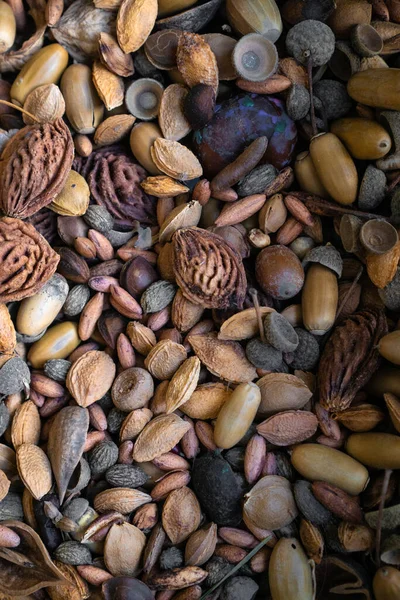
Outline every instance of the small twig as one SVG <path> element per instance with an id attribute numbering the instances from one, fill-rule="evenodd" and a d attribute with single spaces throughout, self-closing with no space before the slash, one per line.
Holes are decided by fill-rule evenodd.
<path id="1" fill-rule="evenodd" d="M 263 343 L 266 343 L 266 341 L 263 324 L 262 322 L 262 318 L 258 296 L 257 290 L 253 289 L 255 288 L 250 288 L 249 293 L 251 295 L 255 309 L 257 317 L 258 324 L 260 335 L 260 337 Z"/>
<path id="2" fill-rule="evenodd" d="M 381 494 L 379 506 L 378 518 L 376 530 L 376 563 L 379 568 L 381 563 L 380 558 L 380 551 L 382 531 L 382 525 L 383 511 L 385 503 L 385 500 L 390 480 L 392 474 L 392 470 L 386 469 L 384 474 L 384 478 L 382 484 Z"/>
<path id="3" fill-rule="evenodd" d="M 313 66 L 312 56 L 310 55 L 308 59 L 307 67 L 308 73 L 309 88 L 310 98 L 310 113 L 312 130 L 313 136 L 317 136 L 318 132 L 316 120 L 314 103 L 313 92 L 312 70 Z"/>
<path id="4" fill-rule="evenodd" d="M 335 321 L 336 322 L 342 311 L 348 299 L 352 293 L 360 278 L 363 272 L 364 268 L 365 267 L 361 266 L 358 272 L 349 289 L 345 295 L 338 309 L 336 314 Z"/>
<path id="5" fill-rule="evenodd" d="M 29 112 L 18 106 L 12 103 L 5 100 L 0 99 L 0 104 L 6 105 L 10 107 L 23 113 L 31 118 L 38 123 L 40 123 L 40 120 L 35 116 Z"/>
<path id="6" fill-rule="evenodd" d="M 234 575 L 241 567 L 251 560 L 251 558 L 261 550 L 272 538 L 272 536 L 268 536 L 261 541 L 256 547 L 249 552 L 244 559 L 242 559 L 239 563 L 235 565 L 229 573 L 213 586 L 204 594 L 201 596 L 200 600 L 204 600 L 209 596 L 220 586 L 228 579 Z"/>
<path id="7" fill-rule="evenodd" d="M 387 188 L 387 193 L 390 193 L 400 182 L 400 172 L 391 182 Z"/>

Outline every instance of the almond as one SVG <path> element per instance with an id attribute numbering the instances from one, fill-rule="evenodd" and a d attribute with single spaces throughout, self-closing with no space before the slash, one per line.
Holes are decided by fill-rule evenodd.
<path id="1" fill-rule="evenodd" d="M 97 146 L 103 146 L 115 144 L 128 135 L 134 124 L 136 119 L 134 116 L 126 114 L 118 114 L 106 118 L 97 128 L 94 135 L 94 141 Z"/>
<path id="2" fill-rule="evenodd" d="M 218 68 L 216 58 L 209 45 L 200 35 L 190 32 L 184 31 L 179 40 L 177 52 L 177 66 L 185 82 L 190 88 L 201 83 L 211 86 L 214 90 L 216 97 L 218 88 L 219 78 Z"/>
<path id="3" fill-rule="evenodd" d="M 196 388 L 200 373 L 201 363 L 198 357 L 191 357 L 182 364 L 173 376 L 168 387 L 166 395 L 166 399 L 167 413 L 172 413 L 189 399 Z"/>
<path id="4" fill-rule="evenodd" d="M 256 308 L 249 308 L 237 313 L 222 323 L 217 337 L 222 340 L 235 340 L 239 341 L 253 338 L 258 334 L 259 330 Z M 274 312 L 274 308 L 264 307 L 260 307 L 260 311 L 262 319 L 267 313 Z"/>
<path id="5" fill-rule="evenodd" d="M 208 383 L 198 386 L 187 401 L 179 407 L 182 412 L 192 418 L 205 420 L 214 419 L 218 416 L 219 411 L 231 395 L 232 392 L 225 384 L 217 382 L 218 383 Z"/>
<path id="6" fill-rule="evenodd" d="M 184 181 L 199 178 L 203 173 L 202 167 L 196 156 L 185 146 L 176 141 L 168 140 L 161 138 L 157 138 L 151 148 L 151 157 L 159 170 L 173 178 Z"/>
<path id="7" fill-rule="evenodd" d="M 193 532 L 197 530 L 200 524 L 201 516 L 201 511 L 199 503 L 193 491 L 187 487 L 183 487 L 171 492 L 168 496 L 164 504 L 162 514 L 162 525 L 169 538 L 173 544 L 178 544 L 186 540 Z"/>
<path id="8" fill-rule="evenodd" d="M 184 421 L 174 413 L 167 415 L 160 415 L 148 423 L 137 439 L 134 447 L 133 458 L 136 462 L 145 462 L 150 461 L 170 451 L 182 438 L 187 431 L 191 428 L 191 424 Z"/>
<path id="9" fill-rule="evenodd" d="M 109 111 L 123 104 L 124 100 L 124 84 L 122 78 L 110 71 L 99 61 L 95 61 L 93 65 L 92 74 L 92 80 L 99 96 Z"/>
<path id="10" fill-rule="evenodd" d="M 159 241 L 162 245 L 170 241 L 174 233 L 180 228 L 196 226 L 199 222 L 202 212 L 202 208 L 199 202 L 191 200 L 190 202 L 179 205 L 170 212 L 162 224 L 159 233 Z"/>
<path id="11" fill-rule="evenodd" d="M 116 26 L 118 42 L 123 51 L 127 54 L 137 51 L 144 43 L 150 34 L 154 26 L 157 16 L 158 8 L 158 4 L 157 0 L 123 0 L 118 12 Z"/>
<path id="12" fill-rule="evenodd" d="M 16 456 L 17 458 L 17 466 L 20 477 L 25 486 L 36 500 L 39 500 L 50 491 L 52 484 L 52 471 L 50 462 L 43 450 L 34 444 L 22 444 L 17 450 Z"/>
<path id="13" fill-rule="evenodd" d="M 244 351 L 238 342 L 219 340 L 214 332 L 209 334 L 201 335 L 189 336 L 189 341 L 195 353 L 212 374 L 225 380 L 234 383 L 239 383 L 252 381 L 257 376 L 255 368 L 247 359 Z"/>
<path id="14" fill-rule="evenodd" d="M 186 359 L 187 355 L 185 348 L 182 345 L 170 340 L 160 340 L 149 353 L 145 360 L 145 366 L 156 379 L 163 380 L 169 380 Z"/>
<path id="15" fill-rule="evenodd" d="M 66 381 L 66 385 L 69 391 L 79 406 L 86 407 L 103 397 L 110 389 L 114 380 L 116 372 L 116 365 L 109 355 L 102 351 L 88 351 L 74 362 L 68 373 Z"/>
<path id="16" fill-rule="evenodd" d="M 176 141 L 178 141 L 190 133 L 191 127 L 184 114 L 184 102 L 188 92 L 187 88 L 180 84 L 172 84 L 165 89 L 162 96 L 158 116 L 159 124 L 163 134 L 164 138 Z"/>
<path id="17" fill-rule="evenodd" d="M 21 405 L 17 410 L 14 415 L 11 427 L 11 438 L 13 446 L 16 450 L 21 444 L 38 444 L 40 438 L 41 422 L 38 409 L 33 402 L 29 400 Z"/>
<path id="18" fill-rule="evenodd" d="M 190 188 L 167 176 L 154 176 L 152 177 L 148 177 L 143 181 L 141 182 L 141 186 L 146 193 L 161 198 L 168 198 L 177 196 L 188 192 Z"/>
<path id="19" fill-rule="evenodd" d="M 142 531 L 135 526 L 129 523 L 115 523 L 111 528 L 104 543 L 104 561 L 107 568 L 114 577 L 122 576 L 133 577 L 139 573 L 139 565 L 146 542 L 146 538 Z"/>
<path id="20" fill-rule="evenodd" d="M 94 508 L 97 512 L 104 513 L 111 511 L 116 511 L 127 515 L 141 506 L 152 501 L 151 496 L 139 490 L 127 488 L 112 488 L 99 493 L 94 497 Z"/>
<path id="21" fill-rule="evenodd" d="M 271 443 L 277 446 L 287 446 L 304 441 L 314 435 L 318 427 L 318 422 L 317 418 L 313 413 L 306 411 L 285 411 L 272 416 L 258 425 L 257 426 L 257 432 Z"/>

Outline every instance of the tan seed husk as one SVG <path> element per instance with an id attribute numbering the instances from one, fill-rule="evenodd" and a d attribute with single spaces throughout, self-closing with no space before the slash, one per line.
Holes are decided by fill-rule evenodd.
<path id="1" fill-rule="evenodd" d="M 162 520 L 163 528 L 174 545 L 182 542 L 188 538 L 193 532 L 197 530 L 200 524 L 201 516 L 201 511 L 199 503 L 193 491 L 189 487 L 184 487 L 173 491 L 169 494 L 164 504 L 162 514 Z"/>
<path id="2" fill-rule="evenodd" d="M 222 323 L 218 336 L 219 339 L 224 340 L 240 341 L 254 337 L 258 334 L 259 329 L 256 309 L 250 308 L 237 313 Z M 267 314 L 274 311 L 274 309 L 267 307 L 260 307 L 260 313 L 262 318 Z"/>
<path id="3" fill-rule="evenodd" d="M 43 450 L 34 444 L 22 444 L 17 450 L 16 456 L 17 460 L 17 466 L 20 477 L 25 486 L 36 500 L 39 500 L 50 491 L 52 484 L 52 471 L 50 462 Z"/>
<path id="4" fill-rule="evenodd" d="M 38 409 L 34 403 L 29 400 L 21 405 L 17 410 L 14 415 L 11 427 L 11 440 L 14 448 L 16 449 L 23 444 L 38 444 L 40 438 L 41 422 Z"/>
<path id="5" fill-rule="evenodd" d="M 115 144 L 128 135 L 136 120 L 134 116 L 126 114 L 122 114 L 120 115 L 114 115 L 107 118 L 97 127 L 94 136 L 94 141 L 97 146 L 103 146 Z"/>
<path id="6" fill-rule="evenodd" d="M 182 412 L 191 418 L 205 420 L 216 418 L 222 407 L 229 398 L 232 392 L 225 384 L 217 382 L 218 383 L 207 383 L 198 386 L 187 401 L 179 407 Z"/>
<path id="7" fill-rule="evenodd" d="M 116 511 L 127 515 L 141 506 L 152 501 L 151 496 L 139 490 L 126 488 L 112 488 L 99 493 L 94 497 L 94 509 L 100 513 L 105 513 L 109 511 Z"/>
<path id="8" fill-rule="evenodd" d="M 174 374 L 184 362 L 188 356 L 184 346 L 170 340 L 160 340 L 149 353 L 145 360 L 145 365 L 148 370 L 156 379 L 163 380 L 168 380 L 172 378 Z"/>
<path id="9" fill-rule="evenodd" d="M 151 421 L 140 434 L 135 443 L 133 454 L 133 459 L 137 462 L 143 462 L 150 461 L 157 457 L 170 451 L 182 438 L 187 431 L 191 428 L 191 424 L 184 421 L 174 413 L 167 415 L 160 415 Z"/>
<path id="10" fill-rule="evenodd" d="M 159 234 L 159 242 L 163 244 L 170 241 L 173 235 L 178 229 L 186 227 L 194 227 L 198 225 L 202 212 L 202 208 L 199 202 L 191 200 L 192 201 L 177 206 L 170 212 L 164 222 L 162 223 Z"/>
<path id="11" fill-rule="evenodd" d="M 151 157 L 158 169 L 167 175 L 175 179 L 182 180 L 188 180 L 195 179 L 202 176 L 203 172 L 202 166 L 196 156 L 185 146 L 176 141 L 168 140 L 161 138 L 157 138 L 151 148 Z"/>
<path id="12" fill-rule="evenodd" d="M 200 373 L 201 363 L 198 357 L 191 357 L 182 364 L 173 376 L 167 389 L 166 398 L 167 414 L 173 412 L 188 400 L 194 391 L 197 385 Z"/>
<path id="13" fill-rule="evenodd" d="M 66 381 L 66 385 L 69 391 L 76 401 L 80 406 L 87 407 L 101 398 L 109 391 L 114 380 L 116 372 L 116 365 L 107 353 L 100 351 L 89 351 L 74 362 L 68 373 Z"/>
<path id="14" fill-rule="evenodd" d="M 184 102 L 188 92 L 187 88 L 180 84 L 172 84 L 165 89 L 162 96 L 158 116 L 159 124 L 163 134 L 164 138 L 176 141 L 178 141 L 190 133 L 191 127 L 184 114 Z"/>
<path id="15" fill-rule="evenodd" d="M 119 8 L 116 25 L 118 42 L 123 51 L 127 54 L 137 51 L 144 43 L 150 34 L 154 26 L 157 17 L 158 5 L 157 0 L 123 0 Z"/>
<path id="16" fill-rule="evenodd" d="M 124 101 L 124 85 L 123 81 L 119 76 L 112 72 L 99 61 L 95 61 L 93 65 L 92 74 L 93 82 L 99 96 L 109 111 L 122 105 Z"/>
<path id="17" fill-rule="evenodd" d="M 141 186 L 147 194 L 153 195 L 159 198 L 168 198 L 175 197 L 181 194 L 187 193 L 190 189 L 188 187 L 167 176 L 155 176 L 153 177 L 148 177 L 143 181 L 141 182 Z"/>
<path id="18" fill-rule="evenodd" d="M 106 538 L 104 548 L 104 561 L 107 568 L 112 575 L 133 577 L 138 574 L 141 556 L 146 543 L 146 537 L 138 528 L 129 523 L 123 523 L 119 524 L 115 523 L 111 528 Z"/>

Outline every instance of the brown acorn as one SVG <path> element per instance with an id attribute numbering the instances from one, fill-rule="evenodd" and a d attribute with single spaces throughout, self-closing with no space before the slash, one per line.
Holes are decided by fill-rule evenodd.
<path id="1" fill-rule="evenodd" d="M 352 204 L 356 200 L 358 188 L 358 174 L 354 163 L 350 155 L 341 141 L 334 133 L 322 133 L 312 138 L 310 145 L 310 154 L 320 180 L 330 196 L 338 203 L 344 205 Z"/>
<path id="2" fill-rule="evenodd" d="M 339 137 L 354 158 L 362 160 L 376 160 L 384 156 L 390 151 L 392 143 L 390 136 L 386 130 L 376 122 L 369 119 L 361 118 L 342 118 L 332 123 L 331 128 L 331 132 Z"/>

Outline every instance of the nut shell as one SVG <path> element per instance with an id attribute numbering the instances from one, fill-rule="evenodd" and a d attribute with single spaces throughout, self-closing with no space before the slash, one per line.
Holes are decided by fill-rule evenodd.
<path id="1" fill-rule="evenodd" d="M 300 262 L 296 255 L 288 247 L 276 245 L 263 249 L 259 254 L 256 261 L 256 277 L 259 284 L 263 291 L 268 294 L 277 299 L 285 300 L 294 297 L 301 289 L 304 282 L 304 272 Z"/>

